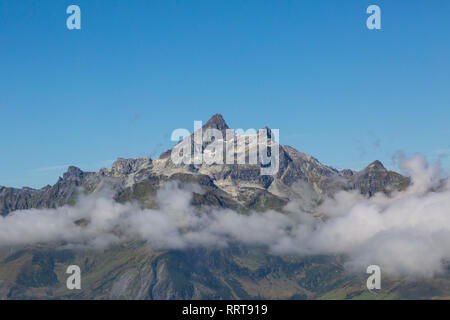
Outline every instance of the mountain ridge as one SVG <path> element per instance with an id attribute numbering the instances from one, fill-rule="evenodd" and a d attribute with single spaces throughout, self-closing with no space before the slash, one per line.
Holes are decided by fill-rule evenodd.
<path id="1" fill-rule="evenodd" d="M 269 202 L 273 200 L 281 205 L 292 199 L 292 185 L 299 181 L 306 182 L 318 197 L 330 195 L 337 191 L 358 189 L 364 194 L 371 196 L 377 192 L 385 192 L 405 188 L 409 183 L 409 179 L 395 172 L 386 170 L 382 163 L 376 160 L 359 172 L 348 169 L 339 171 L 329 166 L 324 165 L 312 156 L 301 152 L 287 145 L 280 145 L 280 170 L 275 176 L 260 176 L 260 164 L 188 165 L 174 165 L 169 157 L 172 148 L 162 154 L 159 159 L 143 158 L 117 159 L 110 168 L 103 168 L 96 172 L 86 172 L 74 166 L 69 166 L 67 170 L 53 186 L 48 185 L 40 189 L 0 187 L 0 214 L 4 216 L 15 210 L 35 208 L 53 208 L 76 201 L 77 190 L 81 187 L 88 192 L 94 192 L 106 179 L 116 192 L 115 196 L 117 200 L 126 201 L 125 193 L 133 199 L 136 188 L 144 189 L 149 194 L 158 189 L 165 182 L 172 179 L 185 179 L 196 181 L 208 176 L 210 185 L 215 187 L 214 198 L 227 198 L 226 203 L 238 203 L 243 206 L 253 203 L 260 197 Z M 210 128 L 221 130 L 230 129 L 221 114 L 215 114 L 204 124 L 203 129 Z M 276 209 L 280 209 L 277 204 Z"/>

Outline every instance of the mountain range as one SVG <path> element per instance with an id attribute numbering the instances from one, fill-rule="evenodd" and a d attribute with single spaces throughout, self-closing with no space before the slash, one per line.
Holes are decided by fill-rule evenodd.
<path id="1" fill-rule="evenodd" d="M 63 243 L 55 242 L 0 248 L 0 297 L 6 299 L 117 299 L 289 299 L 416 298 L 449 296 L 450 282 L 444 278 L 416 281 L 399 278 L 389 278 L 383 281 L 383 291 L 372 293 L 365 288 L 366 273 L 350 274 L 344 269 L 345 257 L 338 255 L 318 255 L 308 256 L 271 254 L 266 248 L 231 245 L 225 248 L 192 248 L 180 250 L 159 250 L 152 248 L 142 239 L 128 239 L 102 250 L 66 248 Z M 343 190 L 354 190 L 366 197 L 371 197 L 380 192 L 388 195 L 394 191 L 407 189 L 411 179 L 396 172 L 387 170 L 380 161 L 374 161 L 361 171 L 337 170 L 321 163 L 313 157 L 286 145 L 279 145 L 279 171 L 273 176 L 262 176 L 260 172 L 261 164 L 178 164 L 174 164 L 170 157 L 172 149 L 165 152 L 158 158 L 117 159 L 110 168 L 104 168 L 96 172 L 85 172 L 72 165 L 53 186 L 48 185 L 41 189 L 0 187 L 0 214 L 5 217 L 18 210 L 74 206 L 82 195 L 97 193 L 106 188 L 111 190 L 113 199 L 120 203 L 136 202 L 142 208 L 157 208 L 156 193 L 169 181 L 200 186 L 201 192 L 193 192 L 192 207 L 212 207 L 232 210 L 242 214 L 272 210 L 283 213 L 290 200 L 299 203 L 303 211 L 316 215 L 315 208 L 327 198 Z M 78 264 L 83 271 L 83 291 L 70 291 L 65 286 L 65 265 Z M 222 116 L 218 113 L 206 122 L 202 129 L 214 128 L 222 132 L 229 128 Z M 443 281 L 449 286 L 442 286 Z"/>
<path id="2" fill-rule="evenodd" d="M 169 180 L 195 181 L 209 190 L 199 201 L 203 204 L 234 208 L 240 207 L 249 208 L 268 207 L 279 209 L 291 199 L 303 197 L 299 193 L 298 182 L 305 183 L 314 191 L 316 199 L 340 190 L 359 190 L 370 197 L 377 192 L 389 192 L 396 189 L 404 189 L 410 181 L 396 172 L 388 171 L 380 161 L 374 161 L 361 171 L 355 171 L 348 169 L 339 171 L 331 167 L 321 164 L 318 160 L 291 147 L 280 145 L 279 158 L 280 168 L 276 176 L 261 176 L 259 164 L 207 165 L 174 165 L 170 158 L 171 149 L 165 152 L 157 159 L 146 158 L 128 159 L 118 158 L 109 169 L 102 169 L 98 172 L 85 172 L 71 165 L 67 171 L 53 186 L 48 185 L 41 189 L 33 189 L 26 187 L 19 189 L 0 186 L 0 214 L 4 216 L 15 210 L 35 208 L 52 208 L 75 202 L 77 190 L 82 187 L 88 192 L 94 192 L 106 179 L 115 191 L 115 198 L 120 201 L 135 199 L 143 202 L 144 206 L 151 206 L 149 195 L 153 193 Z M 229 128 L 221 115 L 216 113 L 201 129 L 215 128 L 223 132 Z"/>

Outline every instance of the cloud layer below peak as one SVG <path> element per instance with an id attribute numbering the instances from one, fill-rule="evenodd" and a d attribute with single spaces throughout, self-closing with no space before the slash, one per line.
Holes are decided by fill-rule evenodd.
<path id="1" fill-rule="evenodd" d="M 265 246 L 274 254 L 312 255 L 317 254 L 341 254 L 346 256 L 348 269 L 364 270 L 368 265 L 377 264 L 387 273 L 395 275 L 408 275 L 430 277 L 443 271 L 443 267 L 450 258 L 450 186 L 448 180 L 443 178 L 438 164 L 429 165 L 423 156 L 417 155 L 410 159 L 404 159 L 400 167 L 410 175 L 412 184 L 407 190 L 389 195 L 378 194 L 369 199 L 356 192 L 342 191 L 327 199 L 317 208 L 320 219 L 302 211 L 298 203 L 292 202 L 285 207 L 286 214 L 272 211 L 250 213 L 245 215 L 226 209 L 199 210 L 191 205 L 192 193 L 199 192 L 199 187 L 194 185 L 182 186 L 175 182 L 168 182 L 158 192 L 156 198 L 158 209 L 141 209 L 134 203 L 119 204 L 104 192 L 82 197 L 75 206 L 66 206 L 55 209 L 34 209 L 18 211 L 0 219 L 0 246 L 12 246 L 54 241 L 65 241 L 73 247 L 82 246 L 101 248 L 124 239 L 140 237 L 148 241 L 149 245 L 157 249 L 179 249 L 201 246 L 221 248 L 233 243 L 251 246 Z M 87 225 L 79 221 L 90 221 Z"/>

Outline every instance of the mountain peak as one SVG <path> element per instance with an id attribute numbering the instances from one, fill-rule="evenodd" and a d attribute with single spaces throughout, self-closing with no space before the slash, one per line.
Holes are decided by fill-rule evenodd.
<path id="1" fill-rule="evenodd" d="M 366 167 L 366 170 L 386 170 L 386 169 L 380 160 L 376 160 L 370 164 Z"/>
<path id="2" fill-rule="evenodd" d="M 228 129 L 230 129 L 229 128 L 221 114 L 217 113 L 212 116 L 203 127 L 204 128 L 210 128 L 217 129 L 221 131 Z"/>
<path id="3" fill-rule="evenodd" d="M 226 123 L 222 115 L 218 113 L 216 113 L 203 125 L 202 130 L 209 129 L 216 129 L 222 132 L 222 133 L 225 138 L 226 134 L 226 130 L 230 128 L 228 126 Z M 171 153 L 172 149 L 169 149 L 161 154 L 159 158 L 162 159 L 169 158 Z M 195 135 L 193 134 L 192 133 L 191 138 Z"/>
<path id="4" fill-rule="evenodd" d="M 68 171 L 64 173 L 63 176 L 64 179 L 68 179 L 72 178 L 81 179 L 83 176 L 84 172 L 80 169 L 77 167 L 73 166 L 69 166 L 67 170 Z"/>

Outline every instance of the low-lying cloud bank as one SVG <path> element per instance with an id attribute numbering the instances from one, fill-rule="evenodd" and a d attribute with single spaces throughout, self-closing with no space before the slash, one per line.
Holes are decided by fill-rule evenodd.
<path id="1" fill-rule="evenodd" d="M 142 209 L 133 203 L 119 204 L 104 194 L 83 197 L 74 207 L 66 206 L 55 209 L 34 209 L 14 212 L 0 219 L 0 246 L 6 246 L 54 241 L 67 241 L 72 246 L 87 246 L 95 248 L 102 248 L 126 238 L 140 237 L 148 241 L 151 246 L 158 249 L 179 249 L 201 246 L 225 247 L 230 243 L 268 247 L 273 253 L 306 255 L 319 254 L 342 254 L 346 256 L 348 269 L 364 270 L 368 265 L 378 264 L 385 273 L 430 277 L 442 271 L 446 261 L 450 259 L 450 186 L 448 179 L 443 180 L 438 164 L 428 165 L 423 156 L 417 155 L 411 159 L 402 161 L 401 168 L 410 175 L 412 184 L 407 190 L 390 195 L 378 194 L 369 199 L 356 192 L 339 192 L 332 198 L 326 199 L 316 210 L 321 213 L 321 218 L 315 218 L 310 214 L 301 211 L 295 202 L 291 202 L 285 209 L 288 213 L 270 211 L 245 215 L 229 210 L 212 209 L 200 212 L 190 204 L 195 186 L 180 188 L 176 182 L 169 182 L 158 192 L 156 201 L 159 209 Z M 84 220 L 90 221 L 87 225 L 79 222 Z"/>

